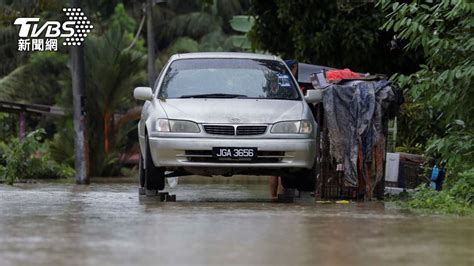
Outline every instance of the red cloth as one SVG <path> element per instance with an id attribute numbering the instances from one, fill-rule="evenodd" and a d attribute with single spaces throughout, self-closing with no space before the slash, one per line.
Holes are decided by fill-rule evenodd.
<path id="1" fill-rule="evenodd" d="M 345 68 L 347 69 L 337 70 L 328 70 L 326 73 L 326 80 L 331 81 L 345 79 L 349 79 L 361 77 L 361 75 L 357 73 L 353 72 L 349 69 Z"/>

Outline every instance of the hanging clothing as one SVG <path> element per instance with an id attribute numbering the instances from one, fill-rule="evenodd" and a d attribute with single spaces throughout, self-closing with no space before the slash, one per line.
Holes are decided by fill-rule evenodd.
<path id="1" fill-rule="evenodd" d="M 344 165 L 345 186 L 357 187 L 359 183 L 359 177 L 363 178 L 366 185 L 366 192 L 371 193 L 375 186 L 373 182 L 381 179 L 383 166 L 379 165 L 383 160 L 384 155 L 385 139 L 383 132 L 382 118 L 386 108 L 390 106 L 390 102 L 395 102 L 399 101 L 397 94 L 393 90 L 390 82 L 386 80 L 370 81 L 353 80 L 330 86 L 323 91 L 323 103 L 325 119 L 329 134 L 331 155 L 339 162 Z M 376 180 L 371 181 L 368 172 L 360 169 L 366 169 L 366 163 L 371 163 L 375 158 Z M 358 169 L 358 157 L 361 161 L 362 168 Z M 376 151 L 374 157 L 374 147 Z"/>

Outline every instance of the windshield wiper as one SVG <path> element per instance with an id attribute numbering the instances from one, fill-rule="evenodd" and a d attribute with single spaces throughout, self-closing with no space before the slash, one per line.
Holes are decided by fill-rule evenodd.
<path id="1" fill-rule="evenodd" d="M 211 94 L 205 94 L 187 95 L 183 95 L 178 98 L 247 98 L 247 96 L 246 95 L 234 94 L 216 93 L 213 93 Z"/>
<path id="2" fill-rule="evenodd" d="M 266 98 L 262 98 L 260 99 L 275 100 L 296 100 L 299 98 L 295 98 L 281 97 L 270 97 Z"/>

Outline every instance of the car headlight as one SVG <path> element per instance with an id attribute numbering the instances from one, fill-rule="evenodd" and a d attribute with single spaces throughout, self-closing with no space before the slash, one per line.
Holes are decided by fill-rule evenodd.
<path id="1" fill-rule="evenodd" d="M 158 119 L 155 124 L 155 130 L 159 132 L 170 132 L 191 133 L 198 133 L 201 131 L 200 130 L 197 124 L 191 121 L 179 120 Z"/>
<path id="2" fill-rule="evenodd" d="M 307 134 L 311 133 L 312 127 L 311 129 L 311 124 L 309 121 L 305 120 L 300 120 L 302 121 L 293 121 L 279 122 L 274 124 L 271 130 L 271 133 L 293 134 L 297 134 L 299 133 L 303 134 Z"/>
<path id="3" fill-rule="evenodd" d="M 200 131 L 199 126 L 195 123 L 190 121 L 180 120 L 169 120 L 170 127 L 170 131 L 173 132 L 195 133 L 199 133 Z"/>
<path id="4" fill-rule="evenodd" d="M 157 119 L 155 123 L 155 131 L 160 132 L 170 132 L 170 128 L 169 121 L 168 119 Z"/>
<path id="5" fill-rule="evenodd" d="M 307 120 L 302 120 L 300 124 L 300 129 L 299 133 L 304 134 L 310 134 L 312 130 L 311 123 Z"/>

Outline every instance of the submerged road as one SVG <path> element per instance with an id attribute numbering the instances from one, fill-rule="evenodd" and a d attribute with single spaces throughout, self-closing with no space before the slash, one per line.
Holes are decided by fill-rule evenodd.
<path id="1" fill-rule="evenodd" d="M 177 194 L 177 202 L 161 203 L 149 198 L 139 199 L 135 183 L 94 183 L 89 186 L 79 186 L 68 184 L 21 184 L 14 187 L 0 185 L 0 265 L 203 265 L 418 265 L 474 265 L 474 219 L 448 216 L 422 215 L 399 210 L 390 204 L 378 202 L 339 204 L 315 204 L 309 196 L 304 195 L 291 204 L 273 203 L 269 201 L 266 184 L 207 183 L 197 184 L 180 184 L 170 191 Z"/>

